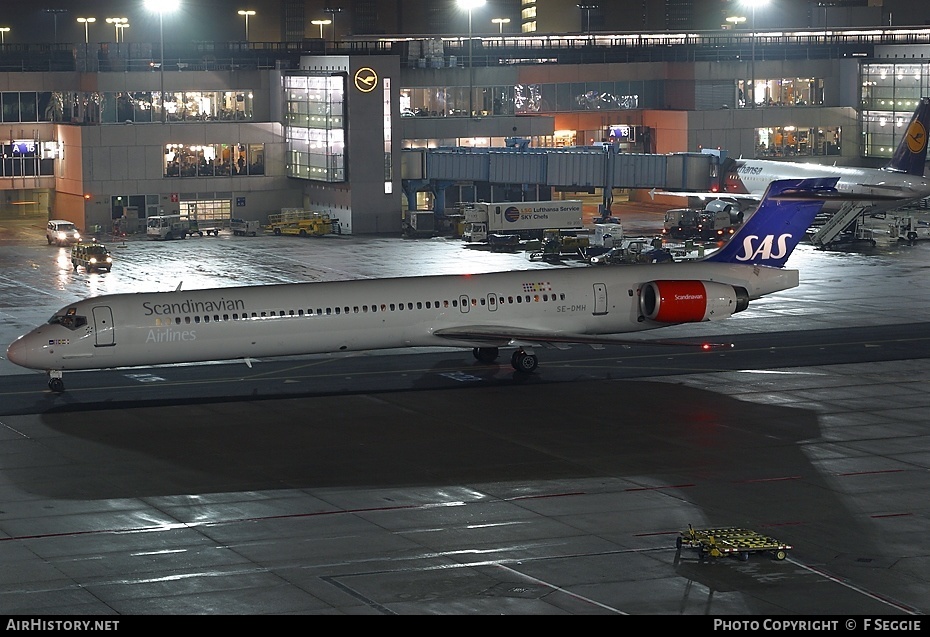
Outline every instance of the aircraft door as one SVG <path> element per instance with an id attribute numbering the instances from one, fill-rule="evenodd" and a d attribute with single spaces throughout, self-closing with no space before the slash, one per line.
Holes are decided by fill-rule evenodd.
<path id="1" fill-rule="evenodd" d="M 111 308 L 107 306 L 95 306 L 93 309 L 93 314 L 95 329 L 96 347 L 115 346 L 115 336 L 113 326 L 113 320 Z"/>
<path id="2" fill-rule="evenodd" d="M 608 307 L 607 288 L 606 284 L 600 283 L 595 283 L 593 286 L 594 300 L 594 315 L 604 315 L 608 313 Z"/>
<path id="3" fill-rule="evenodd" d="M 498 297 L 496 294 L 492 293 L 487 295 L 487 306 L 490 311 L 496 311 L 498 307 Z"/>
<path id="4" fill-rule="evenodd" d="M 463 313 L 468 313 L 470 308 L 470 303 L 468 295 L 460 295 L 459 300 L 460 311 Z"/>

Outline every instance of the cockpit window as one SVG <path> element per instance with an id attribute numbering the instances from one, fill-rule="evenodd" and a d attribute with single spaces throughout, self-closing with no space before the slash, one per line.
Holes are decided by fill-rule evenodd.
<path id="1" fill-rule="evenodd" d="M 69 329 L 74 330 L 86 325 L 87 321 L 86 317 L 77 315 L 77 311 L 76 308 L 70 308 L 63 314 L 57 314 L 50 318 L 48 322 L 50 324 L 59 324 Z"/>

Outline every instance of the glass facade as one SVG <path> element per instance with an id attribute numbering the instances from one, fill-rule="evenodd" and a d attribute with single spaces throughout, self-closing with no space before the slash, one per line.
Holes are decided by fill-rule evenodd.
<path id="1" fill-rule="evenodd" d="M 164 177 L 220 177 L 265 175 L 264 156 L 264 144 L 224 143 L 198 145 L 168 144 L 165 148 Z"/>
<path id="2" fill-rule="evenodd" d="M 867 157 L 890 158 L 905 131 L 918 102 L 922 96 L 930 95 L 930 63 L 911 63 L 873 63 L 861 65 L 861 142 L 860 155 Z"/>
<path id="3" fill-rule="evenodd" d="M 160 122 L 162 102 L 158 91 L 110 92 L 58 92 L 7 91 L 0 93 L 0 122 L 7 123 L 32 122 L 59 122 L 81 124 L 103 124 L 133 122 L 137 123 Z M 196 121 L 247 121 L 253 118 L 253 95 L 251 90 L 197 91 L 166 93 L 167 120 L 173 122 Z"/>
<path id="4" fill-rule="evenodd" d="M 345 160 L 345 120 L 344 116 L 346 76 L 342 74 L 330 75 L 287 75 L 283 79 L 286 98 L 285 119 L 287 146 L 287 176 L 296 178 L 329 182 L 343 182 L 347 180 Z"/>

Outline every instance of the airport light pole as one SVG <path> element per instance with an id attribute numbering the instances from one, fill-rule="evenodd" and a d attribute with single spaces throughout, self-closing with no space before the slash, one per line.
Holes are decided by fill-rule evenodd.
<path id="1" fill-rule="evenodd" d="M 63 14 L 68 12 L 68 9 L 44 9 L 44 12 L 52 15 L 54 23 L 54 42 L 57 43 L 57 19 L 58 15 Z"/>
<path id="2" fill-rule="evenodd" d="M 474 9 L 485 5 L 487 0 L 457 0 L 459 8 L 468 12 L 468 34 L 469 44 L 468 63 L 469 73 L 468 116 L 471 117 L 474 113 L 473 102 L 474 84 L 473 61 L 472 19 L 472 13 Z"/>
<path id="3" fill-rule="evenodd" d="M 344 9 L 341 7 L 330 7 L 328 6 L 324 8 L 324 12 L 331 14 L 333 40 L 334 46 L 335 44 L 337 35 L 336 30 L 336 24 L 335 19 L 337 13 L 341 13 Z"/>
<path id="4" fill-rule="evenodd" d="M 495 24 L 498 24 L 499 28 L 499 33 L 502 34 L 503 25 L 508 23 L 511 21 L 510 18 L 494 18 L 490 21 Z"/>
<path id="5" fill-rule="evenodd" d="M 576 4 L 578 8 L 586 13 L 586 25 L 585 32 L 590 34 L 590 15 L 591 11 L 599 9 L 599 5 L 595 4 Z"/>
<path id="6" fill-rule="evenodd" d="M 88 24 L 96 21 L 96 17 L 83 18 L 85 17 L 79 17 L 75 20 L 80 23 L 83 23 L 85 32 L 85 46 L 89 45 L 89 39 Z"/>
<path id="7" fill-rule="evenodd" d="M 115 42 L 119 43 L 120 39 L 120 35 L 121 25 L 128 23 L 128 18 L 122 17 L 110 17 L 105 19 L 107 23 L 113 24 L 115 31 Z"/>
<path id="8" fill-rule="evenodd" d="M 751 7 L 751 49 L 750 72 L 751 78 L 749 94 L 751 102 L 750 108 L 755 108 L 756 104 L 755 93 L 755 59 L 756 29 L 755 16 L 757 7 L 761 7 L 767 4 L 769 0 L 741 0 L 741 5 Z"/>
<path id="9" fill-rule="evenodd" d="M 256 15 L 256 11 L 252 10 L 238 10 L 238 15 L 243 16 L 245 23 L 245 41 L 249 43 L 249 17 Z"/>
<path id="10" fill-rule="evenodd" d="M 311 20 L 311 24 L 319 26 L 320 30 L 320 39 L 324 39 L 324 26 L 332 23 L 331 19 L 320 19 L 316 20 Z"/>
<path id="11" fill-rule="evenodd" d="M 167 119 L 164 77 L 165 58 L 164 55 L 164 42 L 163 19 L 165 13 L 176 10 L 179 4 L 179 0 L 145 0 L 145 5 L 149 10 L 158 14 L 159 18 L 160 54 L 160 86 L 161 108 L 161 117 L 162 123 L 166 123 Z"/>

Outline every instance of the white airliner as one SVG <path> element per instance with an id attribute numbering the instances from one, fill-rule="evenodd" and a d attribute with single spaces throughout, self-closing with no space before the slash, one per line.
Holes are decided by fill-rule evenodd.
<path id="1" fill-rule="evenodd" d="M 761 198 L 770 182 L 782 179 L 802 179 L 824 177 L 838 177 L 837 192 L 848 196 L 837 201 L 857 200 L 870 205 L 868 212 L 873 213 L 894 209 L 930 196 L 930 181 L 924 175 L 930 127 L 930 97 L 924 97 L 919 100 L 907 129 L 889 163 L 881 169 L 837 166 L 791 161 L 736 159 L 726 163 L 723 187 L 714 192 L 692 193 L 677 191 L 654 191 L 653 194 L 684 196 L 695 196 L 703 198 L 724 197 L 757 201 Z M 837 208 L 841 203 L 827 203 L 827 208 Z"/>
<path id="2" fill-rule="evenodd" d="M 64 392 L 63 371 L 239 359 L 249 360 L 275 356 L 429 346 L 469 347 L 480 362 L 493 363 L 501 347 L 515 346 L 510 363 L 520 372 L 532 372 L 539 363 L 530 346 L 547 343 L 623 344 L 631 342 L 616 335 L 685 323 L 721 320 L 745 309 L 753 299 L 799 285 L 798 271 L 782 268 L 826 199 L 836 196 L 836 179 L 784 180 L 772 184 L 760 205 L 728 243 L 705 259 L 690 262 L 589 267 L 253 286 L 183 291 L 120 294 L 91 297 L 60 309 L 47 323 L 16 339 L 7 349 L 7 359 L 20 366 L 47 371 L 51 391 Z"/>

